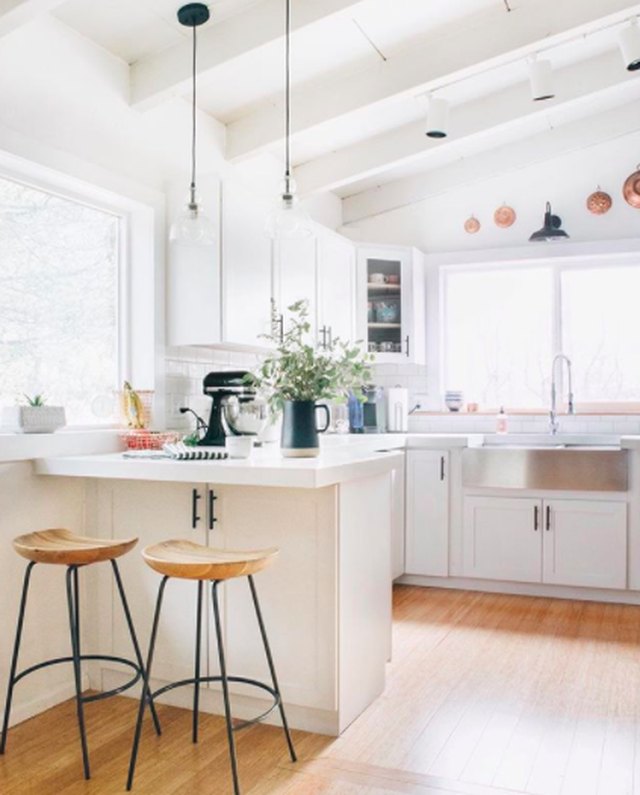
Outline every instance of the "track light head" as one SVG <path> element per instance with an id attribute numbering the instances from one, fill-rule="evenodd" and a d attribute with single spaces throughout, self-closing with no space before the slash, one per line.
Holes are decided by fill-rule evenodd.
<path id="1" fill-rule="evenodd" d="M 619 39 L 619 43 L 625 66 L 628 71 L 636 71 L 640 70 L 640 29 L 636 18 L 622 29 Z"/>
<path id="2" fill-rule="evenodd" d="M 530 62 L 529 71 L 532 99 L 535 101 L 543 101 L 554 98 L 555 94 L 553 86 L 553 68 L 550 60 L 539 60 L 535 58 Z"/>
<path id="3" fill-rule="evenodd" d="M 448 134 L 449 118 L 449 102 L 443 98 L 439 98 L 431 96 L 428 99 L 427 121 L 425 133 L 427 137 L 435 139 L 441 139 L 446 138 Z"/>

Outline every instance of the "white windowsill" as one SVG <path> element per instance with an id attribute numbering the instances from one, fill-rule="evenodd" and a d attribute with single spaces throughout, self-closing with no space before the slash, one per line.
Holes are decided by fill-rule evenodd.
<path id="1" fill-rule="evenodd" d="M 0 462 L 29 460 L 45 456 L 83 455 L 116 452 L 123 450 L 123 445 L 120 439 L 121 429 L 99 429 L 95 430 L 83 429 L 65 429 L 54 433 L 42 434 L 29 434 L 0 432 Z"/>

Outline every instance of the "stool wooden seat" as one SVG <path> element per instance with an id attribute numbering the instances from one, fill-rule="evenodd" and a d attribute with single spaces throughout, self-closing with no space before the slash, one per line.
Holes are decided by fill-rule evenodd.
<path id="1" fill-rule="evenodd" d="M 77 535 L 66 529 L 59 528 L 37 531 L 17 537 L 13 540 L 13 547 L 21 556 L 35 562 L 42 563 L 58 564 L 70 566 L 81 566 L 116 559 L 131 550 L 137 544 L 138 538 L 115 540 L 94 538 Z"/>
<path id="2" fill-rule="evenodd" d="M 159 573 L 169 577 L 198 580 L 225 580 L 238 577 L 252 575 L 268 567 L 277 557 L 279 550 L 275 548 L 243 551 L 215 549 L 184 539 L 172 539 L 145 548 L 142 553 L 144 559 L 149 566 Z"/>

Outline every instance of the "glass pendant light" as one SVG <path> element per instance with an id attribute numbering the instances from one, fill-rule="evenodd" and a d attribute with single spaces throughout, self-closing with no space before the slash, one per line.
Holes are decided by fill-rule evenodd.
<path id="1" fill-rule="evenodd" d="M 311 220 L 306 212 L 300 207 L 298 198 L 296 194 L 296 185 L 291 173 L 291 0 L 285 0 L 285 172 L 283 182 L 276 206 L 270 213 L 267 219 L 265 230 L 267 236 L 273 239 L 290 238 L 303 238 L 312 236 Z"/>
<path id="2" fill-rule="evenodd" d="M 191 178 L 188 201 L 182 211 L 171 225 L 170 234 L 170 240 L 173 244 L 202 246 L 215 244 L 216 238 L 216 227 L 212 219 L 207 216 L 203 211 L 196 192 L 196 127 L 197 41 L 196 28 L 208 21 L 210 14 L 208 7 L 201 3 L 190 3 L 180 8 L 176 14 L 181 25 L 192 28 L 192 124 L 191 147 Z"/>

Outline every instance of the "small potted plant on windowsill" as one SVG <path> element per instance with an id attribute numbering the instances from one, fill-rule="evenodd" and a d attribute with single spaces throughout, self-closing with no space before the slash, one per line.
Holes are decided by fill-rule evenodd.
<path id="1" fill-rule="evenodd" d="M 288 330 L 282 334 L 273 333 L 264 337 L 275 344 L 276 352 L 266 358 L 257 372 L 248 376 L 248 381 L 266 396 L 274 416 L 282 412 L 281 450 L 284 457 L 316 457 L 319 453 L 318 433 L 324 432 L 329 426 L 329 408 L 317 401 L 345 401 L 351 392 L 361 396 L 363 386 L 370 382 L 371 375 L 370 366 L 373 357 L 363 351 L 360 343 L 351 344 L 336 337 L 321 349 L 313 344 L 307 301 L 299 301 L 288 308 L 292 318 Z M 322 409 L 326 414 L 324 426 L 318 428 L 317 411 Z"/>
<path id="2" fill-rule="evenodd" d="M 26 403 L 12 407 L 3 408 L 2 416 L 4 429 L 22 433 L 52 433 L 66 424 L 65 407 L 46 405 L 46 398 L 41 394 L 37 394 L 32 397 L 24 395 Z"/>

